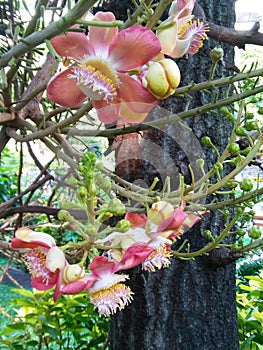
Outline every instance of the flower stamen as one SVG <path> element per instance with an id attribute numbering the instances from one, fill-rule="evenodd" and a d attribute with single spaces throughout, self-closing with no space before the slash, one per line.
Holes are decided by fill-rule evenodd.
<path id="1" fill-rule="evenodd" d="M 46 266 L 46 253 L 41 250 L 37 248 L 33 248 L 29 252 L 25 254 L 26 264 L 30 273 L 31 274 L 33 278 L 40 277 L 41 277 L 44 283 L 48 284 L 52 276 L 50 275 L 52 275 L 51 271 L 48 270 Z"/>
<path id="2" fill-rule="evenodd" d="M 150 272 L 155 272 L 156 268 L 160 269 L 164 267 L 168 267 L 170 264 L 170 258 L 172 255 L 166 246 L 160 246 L 160 247 L 154 250 L 149 256 L 142 264 L 142 269 Z"/>
<path id="3" fill-rule="evenodd" d="M 106 289 L 98 290 L 94 292 L 90 292 L 91 301 L 98 310 L 99 313 L 103 315 L 108 316 L 116 313 L 118 309 L 121 310 L 132 301 L 133 297 L 132 296 L 134 293 L 130 290 L 131 289 L 122 283 L 118 283 Z"/>

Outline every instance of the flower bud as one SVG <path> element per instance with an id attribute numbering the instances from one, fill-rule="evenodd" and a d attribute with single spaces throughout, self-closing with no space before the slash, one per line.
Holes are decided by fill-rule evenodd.
<path id="1" fill-rule="evenodd" d="M 108 211 L 112 214 L 118 216 L 124 215 L 126 210 L 125 205 L 117 198 L 112 198 L 108 204 Z"/>
<path id="2" fill-rule="evenodd" d="M 70 214 L 68 211 L 64 210 L 60 210 L 57 215 L 59 220 L 62 221 L 66 221 L 64 222 L 70 221 L 68 222 L 74 221 L 74 219 Z"/>
<path id="3" fill-rule="evenodd" d="M 118 228 L 126 231 L 130 229 L 131 228 L 131 224 L 128 220 L 124 219 L 122 220 L 121 220 L 117 223 L 116 228 Z"/>
<path id="4" fill-rule="evenodd" d="M 153 223 L 157 225 L 158 225 L 164 220 L 171 216 L 171 215 L 174 211 L 174 208 L 172 204 L 164 201 L 161 201 L 154 203 L 148 213 L 148 219 Z"/>
<path id="5" fill-rule="evenodd" d="M 223 49 L 219 46 L 211 50 L 210 55 L 212 62 L 215 63 L 222 59 L 224 55 L 224 53 Z"/>
<path id="6" fill-rule="evenodd" d="M 178 86 L 180 82 L 181 74 L 180 76 L 180 71 L 177 65 L 173 60 L 169 59 L 164 59 L 157 62 L 153 62 L 150 66 L 147 72 L 142 80 L 143 87 L 147 89 L 150 93 L 158 99 L 164 99 L 173 94 L 175 90 Z"/>
<path id="7" fill-rule="evenodd" d="M 77 264 L 73 264 L 71 265 L 67 265 L 64 270 L 63 273 L 63 279 L 65 282 L 66 283 L 70 283 L 75 281 L 82 280 L 85 276 L 85 272 L 84 268 Z"/>

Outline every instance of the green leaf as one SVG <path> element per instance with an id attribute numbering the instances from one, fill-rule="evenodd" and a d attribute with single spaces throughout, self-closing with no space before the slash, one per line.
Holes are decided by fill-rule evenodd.
<path id="1" fill-rule="evenodd" d="M 23 296 L 29 297 L 33 299 L 34 299 L 35 296 L 34 293 L 28 290 L 22 289 L 12 289 L 13 292 L 14 290 L 14 292 Z"/>

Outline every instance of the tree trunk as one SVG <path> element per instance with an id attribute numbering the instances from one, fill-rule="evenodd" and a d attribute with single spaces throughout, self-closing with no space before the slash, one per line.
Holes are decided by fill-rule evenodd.
<path id="1" fill-rule="evenodd" d="M 110 327 L 110 350 L 213 350 L 217 349 L 238 350 L 237 316 L 235 302 L 235 264 L 228 261 L 223 251 L 217 251 L 213 254 L 188 261 L 173 259 L 169 267 L 154 273 L 142 272 L 139 267 L 134 269 L 130 273 L 130 286 L 135 293 L 133 302 L 128 307 L 111 318 Z M 172 158 L 179 171 L 187 177 L 185 170 L 189 161 L 189 153 L 195 152 L 195 148 L 183 134 L 177 132 L 171 137 L 167 137 L 171 132 L 171 124 L 168 129 L 144 132 L 143 137 L 158 145 L 158 149 L 162 148 L 162 154 L 158 155 L 158 166 L 154 166 L 155 170 L 166 169 L 167 175 L 173 175 L 173 170 L 168 168 Z M 186 122 L 192 129 L 198 139 L 208 134 L 220 151 L 225 147 L 231 127 L 221 115 L 217 113 L 199 115 Z M 219 45 L 209 40 L 201 51 L 188 59 L 180 59 L 178 63 L 181 69 L 183 79 L 181 86 L 185 85 L 193 81 L 197 83 L 208 79 L 211 62 L 206 53 L 208 49 Z M 217 24 L 232 27 L 234 23 L 234 0 L 202 0 L 198 2 L 203 8 L 207 20 Z M 189 240 L 192 251 L 200 248 L 206 241 L 202 234 L 208 228 L 213 234 L 217 234 L 222 230 L 223 224 L 222 217 L 216 213 L 211 213 L 204 216 L 200 224 L 183 236 Z M 185 110 L 186 100 L 172 97 L 161 106 L 174 112 Z M 190 101 L 190 107 L 203 105 L 209 101 L 213 100 L 214 96 L 206 93 L 195 93 Z M 152 168 L 147 174 L 148 161 L 144 162 L 144 169 L 140 160 L 141 180 L 147 183 L 152 181 Z M 208 170 L 215 162 L 216 154 L 209 149 L 204 148 Z M 131 162 L 127 162 L 127 168 L 120 167 L 118 175 L 125 177 L 133 171 L 138 175 L 138 169 L 131 169 Z M 223 46 L 225 53 L 224 59 L 230 63 L 233 62 L 234 51 L 231 47 Z M 148 159 L 152 157 L 149 151 L 148 147 L 144 147 L 144 155 L 138 154 L 138 159 Z M 223 66 L 217 68 L 216 75 L 221 76 L 225 73 Z M 177 184 L 173 177 L 173 185 Z"/>

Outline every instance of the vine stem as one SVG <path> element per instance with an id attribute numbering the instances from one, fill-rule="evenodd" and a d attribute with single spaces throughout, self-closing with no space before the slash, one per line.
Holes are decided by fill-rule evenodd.
<path id="1" fill-rule="evenodd" d="M 218 246 L 229 233 L 231 229 L 235 224 L 240 216 L 240 214 L 236 214 L 232 220 L 231 221 L 224 229 L 220 235 L 213 239 L 213 241 L 209 243 L 202 248 L 194 252 L 185 253 L 181 253 L 177 251 L 172 251 L 173 255 L 178 258 L 189 259 L 193 258 L 206 254 Z"/>

